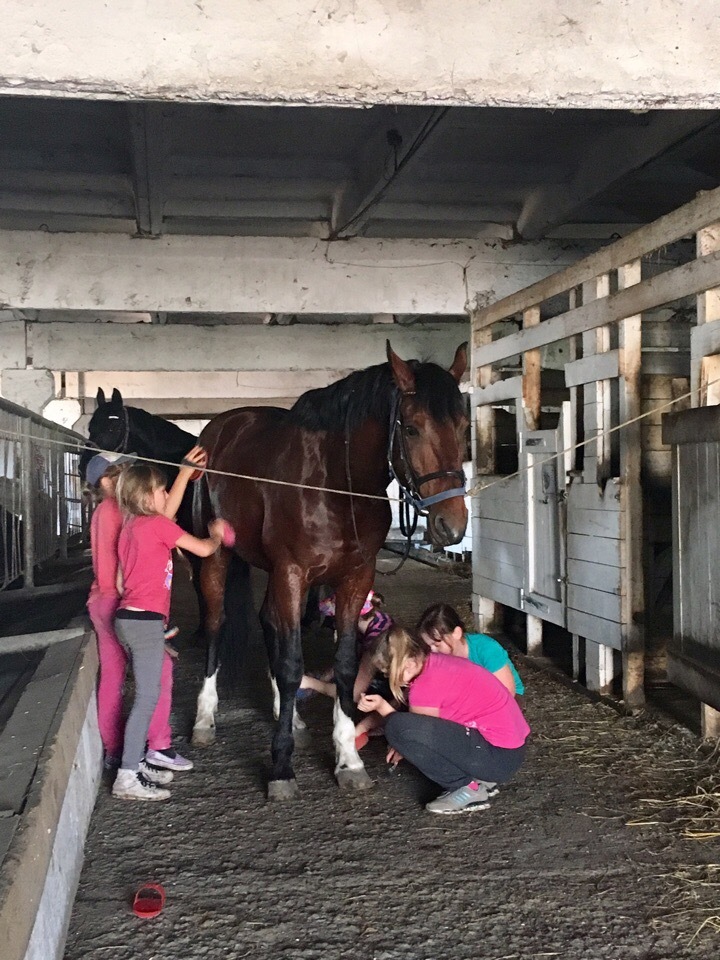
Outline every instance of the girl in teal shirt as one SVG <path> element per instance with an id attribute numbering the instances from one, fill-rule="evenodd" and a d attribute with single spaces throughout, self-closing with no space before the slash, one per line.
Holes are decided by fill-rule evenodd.
<path id="1" fill-rule="evenodd" d="M 448 604 L 436 603 L 426 609 L 418 622 L 417 630 L 433 651 L 465 658 L 483 667 L 497 676 L 514 696 L 524 695 L 524 685 L 516 669 L 504 648 L 494 639 L 484 634 L 468 634 L 464 624 L 456 610 Z"/>

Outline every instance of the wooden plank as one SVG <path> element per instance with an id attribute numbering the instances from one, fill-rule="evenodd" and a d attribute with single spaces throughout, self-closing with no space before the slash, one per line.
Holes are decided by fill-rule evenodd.
<path id="1" fill-rule="evenodd" d="M 619 354 L 616 349 L 603 354 L 588 357 L 565 364 L 565 379 L 567 387 L 573 387 L 606 379 L 611 379 L 618 376 L 619 364 Z"/>
<path id="2" fill-rule="evenodd" d="M 524 524 L 512 523 L 496 520 L 478 518 L 478 529 L 481 540 L 488 538 L 499 542 L 520 545 L 524 545 L 526 537 Z"/>
<path id="3" fill-rule="evenodd" d="M 605 592 L 568 583 L 567 596 L 567 603 L 568 609 L 576 610 L 618 623 L 622 623 L 622 601 L 620 595 Z"/>
<path id="4" fill-rule="evenodd" d="M 520 590 L 516 588 L 503 583 L 496 582 L 480 576 L 473 576 L 473 592 L 478 595 L 506 605 L 518 610 L 521 610 L 520 595 Z"/>
<path id="5" fill-rule="evenodd" d="M 600 693 L 611 693 L 613 681 L 615 674 L 615 660 L 613 648 L 603 643 L 598 643 L 588 639 L 585 646 L 586 685 L 588 689 Z"/>
<path id="6" fill-rule="evenodd" d="M 514 566 L 524 567 L 524 547 L 514 544 L 503 543 L 486 538 L 478 538 L 473 545 L 473 552 L 478 552 L 485 557 Z"/>
<path id="7" fill-rule="evenodd" d="M 475 406 L 475 427 L 473 451 L 475 463 L 476 476 L 493 475 L 496 469 L 495 442 L 496 414 L 492 405 Z M 494 376 L 492 365 L 480 365 L 474 375 L 475 379 L 473 385 L 480 390 L 484 390 L 492 384 Z M 492 338 L 492 331 L 488 330 L 479 333 L 476 342 L 476 347 L 479 351 L 486 345 L 490 345 Z M 473 394 L 473 404 L 477 403 L 476 398 Z"/>
<path id="8" fill-rule="evenodd" d="M 471 493 L 483 502 L 491 499 L 496 500 L 524 502 L 521 476 L 515 476 L 505 479 L 501 477 L 491 475 L 479 477 Z"/>
<path id="9" fill-rule="evenodd" d="M 541 405 L 541 355 L 539 349 L 524 351 L 522 358 L 523 373 L 522 380 L 522 399 L 525 425 L 528 430 L 533 431 L 539 428 Z M 540 306 L 533 306 L 523 311 L 523 331 L 528 331 L 538 326 L 540 322 Z"/>
<path id="10" fill-rule="evenodd" d="M 478 351 L 477 360 L 484 365 L 495 363 L 523 353 L 617 321 L 720 285 L 720 250 L 652 277 L 609 296 L 596 300 L 541 323 L 535 327 L 512 334 L 481 346 L 477 339 L 480 329 L 475 333 L 473 342 Z"/>
<path id="11" fill-rule="evenodd" d="M 665 443 L 671 444 L 704 443 L 720 441 L 720 406 L 713 406 L 696 408 L 676 413 L 670 413 L 663 417 L 663 439 Z"/>
<path id="12" fill-rule="evenodd" d="M 567 560 L 574 559 L 601 563 L 612 566 L 621 566 L 620 557 L 620 548 L 618 540 L 596 536 L 586 536 L 574 534 L 568 534 L 567 541 Z"/>
<path id="13" fill-rule="evenodd" d="M 659 248 L 695 233 L 720 219 L 720 188 L 705 193 L 679 208 L 647 225 L 641 227 L 615 243 L 602 249 L 565 269 L 476 312 L 473 324 L 474 330 L 485 328 L 499 320 L 519 314 L 528 307 L 539 304 L 550 298 L 565 292 L 601 274 L 616 269 L 633 260 Z"/>
<path id="14" fill-rule="evenodd" d="M 587 561 L 567 560 L 567 578 L 568 584 L 596 589 L 602 592 L 621 595 L 621 578 L 622 568 L 614 566 L 608 566 Z"/>
<path id="15" fill-rule="evenodd" d="M 520 501 L 510 501 L 489 500 L 478 503 L 478 518 L 482 520 L 495 520 L 524 525 L 525 521 L 525 509 L 524 504 Z"/>
<path id="16" fill-rule="evenodd" d="M 507 401 L 516 400 L 522 397 L 522 392 L 523 378 L 519 376 L 515 376 L 504 380 L 500 380 L 485 387 L 473 387 L 473 402 L 479 406 Z"/>
<path id="17" fill-rule="evenodd" d="M 568 488 L 567 493 L 568 507 L 575 509 L 596 510 L 616 512 L 621 510 L 621 489 L 618 483 L 612 481 L 607 484 L 603 491 L 596 483 L 588 484 L 579 483 L 574 481 Z"/>
<path id="18" fill-rule="evenodd" d="M 584 612 L 568 608 L 567 613 L 567 628 L 570 632 L 618 650 L 622 650 L 622 636 L 621 625 Z"/>
<path id="19" fill-rule="evenodd" d="M 621 511 L 584 510 L 575 506 L 569 502 L 567 512 L 567 530 L 569 534 L 578 534 L 586 536 L 596 536 L 618 540 L 621 535 Z"/>
<path id="20" fill-rule="evenodd" d="M 482 555 L 477 558 L 473 557 L 473 572 L 487 579 L 502 583 L 519 588 L 523 586 L 524 582 L 524 568 L 492 560 Z"/>

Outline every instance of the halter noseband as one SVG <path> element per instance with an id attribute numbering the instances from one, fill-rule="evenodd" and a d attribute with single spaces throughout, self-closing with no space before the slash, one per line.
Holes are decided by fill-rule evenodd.
<path id="1" fill-rule="evenodd" d="M 127 407 L 123 405 L 122 407 L 124 418 L 124 434 L 123 438 L 120 442 L 111 452 L 124 453 L 126 450 L 129 438 L 130 429 L 129 416 Z M 113 415 L 108 415 L 108 419 L 121 419 Z"/>
<path id="2" fill-rule="evenodd" d="M 421 514 L 426 515 L 430 506 L 448 499 L 465 495 L 466 491 L 464 470 L 441 470 L 418 477 L 407 454 L 401 416 L 401 403 L 404 398 L 413 395 L 414 391 L 404 393 L 396 391 L 391 408 L 387 459 L 391 477 L 398 482 L 402 500 Z M 452 478 L 460 481 L 460 486 L 452 488 L 424 498 L 420 495 L 420 487 L 429 481 L 443 478 Z M 395 440 L 399 434 L 399 451 L 406 478 L 404 482 L 398 475 L 392 463 Z"/>

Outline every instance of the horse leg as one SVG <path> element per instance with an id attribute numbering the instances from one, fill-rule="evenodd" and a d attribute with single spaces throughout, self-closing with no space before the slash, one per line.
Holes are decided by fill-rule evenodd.
<path id="1" fill-rule="evenodd" d="M 215 713 L 218 704 L 217 685 L 217 676 L 219 668 L 218 647 L 219 632 L 224 621 L 224 599 L 225 585 L 230 557 L 229 551 L 222 549 L 204 560 L 201 567 L 200 582 L 207 612 L 206 621 L 206 634 L 208 644 L 205 677 L 197 702 L 197 711 L 192 738 L 193 746 L 209 746 L 215 740 Z"/>
<path id="2" fill-rule="evenodd" d="M 353 693 L 357 669 L 357 620 L 363 603 L 373 582 L 374 569 L 366 568 L 349 581 L 345 581 L 336 592 L 336 618 L 338 642 L 335 660 L 335 673 L 337 693 L 334 709 L 334 722 L 333 737 L 336 753 L 335 777 L 341 790 L 362 790 L 370 788 L 373 784 L 365 769 L 355 745 L 355 729 L 354 718 L 356 710 Z"/>
<path id="3" fill-rule="evenodd" d="M 272 742 L 272 768 L 268 791 L 268 800 L 292 799 L 297 793 L 298 789 L 291 761 L 294 747 L 293 720 L 295 709 L 295 698 L 302 674 L 302 655 L 300 626 L 301 604 L 303 593 L 299 570 L 276 569 L 271 576 L 266 596 L 259 615 L 266 643 L 270 665 L 279 693 L 279 711 L 277 728 Z"/>

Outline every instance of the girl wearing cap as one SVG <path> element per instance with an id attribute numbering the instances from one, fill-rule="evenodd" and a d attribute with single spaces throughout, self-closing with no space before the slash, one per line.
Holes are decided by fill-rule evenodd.
<path id="1" fill-rule="evenodd" d="M 119 767 L 123 743 L 122 692 L 128 657 L 115 632 L 114 619 L 121 597 L 118 575 L 118 543 L 123 522 L 116 496 L 118 478 L 134 458 L 120 454 L 106 453 L 92 458 L 87 465 L 86 479 L 99 501 L 93 513 L 91 524 L 91 551 L 95 577 L 91 588 L 87 607 L 97 637 L 99 664 L 99 679 L 97 698 L 99 729 L 104 748 L 106 769 Z M 173 765 L 173 769 L 191 769 L 193 764 L 171 749 L 172 734 L 170 724 L 173 672 L 173 658 L 166 652 L 162 664 L 160 696 L 151 719 L 147 737 L 149 750 Z M 169 516 L 174 516 L 194 468 L 182 466 L 165 505 Z M 207 460 L 203 448 L 195 447 L 186 455 L 189 462 L 201 468 Z M 143 760 L 142 769 L 146 775 L 158 781 L 172 778 L 157 769 L 152 771 Z"/>

